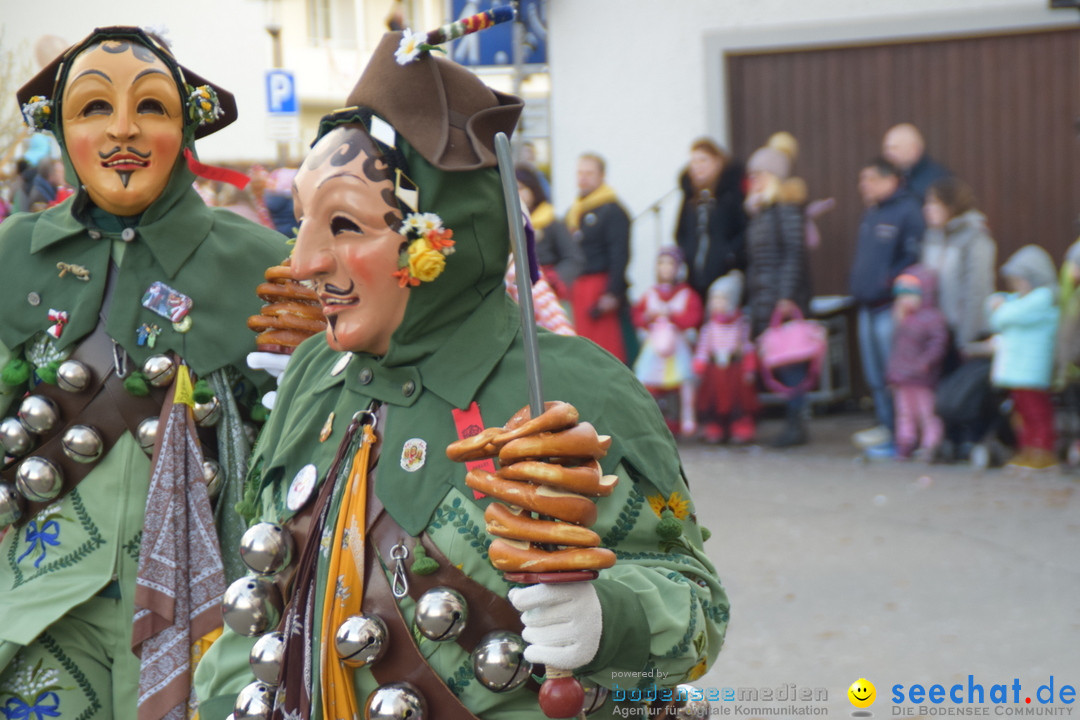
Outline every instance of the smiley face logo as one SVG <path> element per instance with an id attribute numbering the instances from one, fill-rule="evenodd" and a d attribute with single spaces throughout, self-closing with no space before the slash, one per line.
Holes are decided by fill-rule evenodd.
<path id="1" fill-rule="evenodd" d="M 876 697 L 876 690 L 874 685 L 869 681 L 864 678 L 860 678 L 849 687 L 848 692 L 848 697 L 853 706 L 857 708 L 866 708 L 873 704 Z"/>

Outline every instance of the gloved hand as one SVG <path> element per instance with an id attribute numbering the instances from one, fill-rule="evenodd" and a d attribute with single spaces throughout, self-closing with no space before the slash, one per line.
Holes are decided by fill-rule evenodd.
<path id="1" fill-rule="evenodd" d="M 602 631 L 602 613 L 599 599 L 592 582 L 540 584 L 510 590 L 508 598 L 520 613 L 524 627 L 522 637 L 529 644 L 524 653 L 527 660 L 560 669 L 573 670 L 586 665 L 595 657 L 599 647 Z"/>
<path id="2" fill-rule="evenodd" d="M 274 377 L 279 387 L 288 362 L 291 356 L 279 353 L 259 352 L 252 352 L 247 355 L 247 366 L 255 370 L 264 370 Z M 261 402 L 268 410 L 272 410 L 276 399 L 276 391 L 270 391 L 263 396 Z"/>

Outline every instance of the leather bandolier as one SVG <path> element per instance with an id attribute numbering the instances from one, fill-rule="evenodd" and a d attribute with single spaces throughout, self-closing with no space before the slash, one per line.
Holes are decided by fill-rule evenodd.
<path id="1" fill-rule="evenodd" d="M 86 425 L 97 431 L 102 440 L 102 457 L 116 443 L 126 430 L 136 436 L 139 424 L 147 418 L 159 416 L 166 394 L 165 389 L 151 387 L 148 396 L 136 396 L 127 391 L 115 368 L 114 351 L 123 352 L 106 333 L 104 323 L 100 321 L 94 331 L 80 342 L 69 359 L 83 363 L 90 370 L 90 382 L 85 389 L 72 393 L 52 384 L 41 383 L 29 394 L 47 397 L 58 406 L 60 418 L 53 428 L 39 437 L 40 443 L 29 455 L 46 458 L 59 467 L 63 475 L 63 485 L 59 496 L 47 502 L 27 502 L 26 509 L 15 525 L 23 525 L 39 511 L 56 502 L 76 487 L 95 466 L 97 462 L 77 462 L 66 455 L 62 448 L 62 439 L 66 430 L 74 425 Z M 10 462 L 0 474 L 4 481 L 13 482 L 22 458 Z"/>

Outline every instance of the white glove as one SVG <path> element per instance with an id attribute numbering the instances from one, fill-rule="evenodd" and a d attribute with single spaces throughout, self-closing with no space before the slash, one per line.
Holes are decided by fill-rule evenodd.
<path id="1" fill-rule="evenodd" d="M 560 669 L 573 670 L 588 664 L 595 656 L 599 647 L 602 631 L 602 610 L 596 591 L 591 581 L 568 583 L 540 584 L 510 590 L 508 598 L 520 613 L 524 627 L 522 637 L 529 644 L 524 653 L 528 661 Z"/>
<path id="2" fill-rule="evenodd" d="M 247 355 L 247 365 L 253 370 L 264 370 L 276 379 L 277 385 L 280 386 L 285 369 L 291 356 L 286 354 L 265 352 L 252 352 Z M 268 410 L 272 410 L 276 399 L 277 391 L 270 391 L 263 396 L 261 402 Z"/>

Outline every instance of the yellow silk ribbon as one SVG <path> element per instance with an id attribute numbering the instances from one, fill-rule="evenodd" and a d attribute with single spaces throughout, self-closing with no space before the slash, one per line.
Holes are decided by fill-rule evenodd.
<path id="1" fill-rule="evenodd" d="M 328 582 L 322 608 L 321 675 L 320 679 L 324 708 L 323 717 L 349 719 L 360 718 L 352 678 L 352 669 L 342 663 L 335 650 L 334 638 L 337 630 L 347 617 L 361 613 L 363 590 L 367 484 L 370 456 L 375 440 L 375 433 L 370 425 L 364 424 L 359 448 L 355 454 L 337 518 L 330 553 Z"/>

